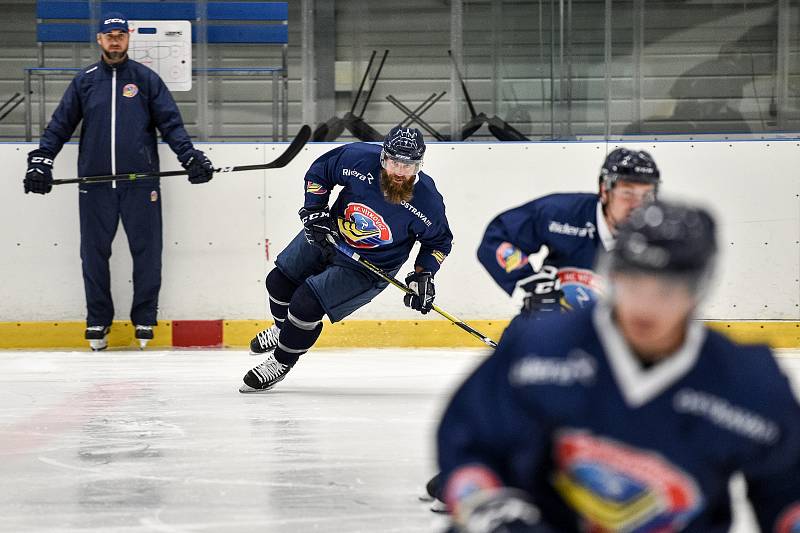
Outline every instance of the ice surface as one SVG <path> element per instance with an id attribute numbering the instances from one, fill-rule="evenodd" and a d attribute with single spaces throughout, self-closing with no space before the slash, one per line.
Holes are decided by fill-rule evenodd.
<path id="1" fill-rule="evenodd" d="M 162 532 L 255 531 L 282 532 L 380 532 L 441 531 L 443 518 L 433 514 L 417 499 L 434 470 L 433 433 L 438 416 L 453 386 L 486 354 L 484 350 L 319 350 L 305 355 L 284 381 L 268 394 L 242 395 L 236 391 L 245 372 L 261 360 L 238 351 L 1 352 L 0 363 L 0 531 Z M 800 382 L 800 353 L 785 353 L 782 362 Z M 737 531 L 756 531 L 744 522 Z"/>

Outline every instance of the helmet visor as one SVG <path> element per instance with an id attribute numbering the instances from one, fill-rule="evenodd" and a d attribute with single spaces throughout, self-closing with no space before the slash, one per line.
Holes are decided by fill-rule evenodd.
<path id="1" fill-rule="evenodd" d="M 419 171 L 422 164 L 422 160 L 412 160 L 400 157 L 392 156 L 385 151 L 382 151 L 381 156 L 381 166 L 390 173 L 401 175 L 416 175 Z"/>

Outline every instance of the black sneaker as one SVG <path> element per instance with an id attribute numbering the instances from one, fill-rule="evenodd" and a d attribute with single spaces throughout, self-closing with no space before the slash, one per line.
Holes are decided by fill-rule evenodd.
<path id="1" fill-rule="evenodd" d="M 108 345 L 107 338 L 110 331 L 110 326 L 88 326 L 85 331 L 85 339 L 89 341 L 90 347 L 93 351 L 100 351 L 106 349 Z"/>
<path id="2" fill-rule="evenodd" d="M 153 326 L 149 325 L 135 325 L 135 338 L 139 340 L 140 345 L 140 349 L 144 349 L 149 341 L 154 339 Z"/>
<path id="3" fill-rule="evenodd" d="M 275 359 L 274 355 L 270 353 L 265 361 L 248 372 L 243 379 L 243 385 L 239 387 L 239 392 L 244 393 L 256 393 L 268 391 L 285 378 L 286 374 L 291 370 L 290 366 L 282 364 Z"/>
<path id="4" fill-rule="evenodd" d="M 251 340 L 250 347 L 250 355 L 258 355 L 274 351 L 278 344 L 278 341 L 280 330 L 276 325 L 274 325 L 260 332 Z"/>

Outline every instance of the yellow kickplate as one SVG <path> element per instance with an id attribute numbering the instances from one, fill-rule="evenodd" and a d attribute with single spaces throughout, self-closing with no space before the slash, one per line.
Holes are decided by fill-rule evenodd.
<path id="1" fill-rule="evenodd" d="M 62 348 L 77 348 L 89 350 L 89 342 L 84 339 L 85 327 L 85 322 L 0 322 L 0 349 Z M 114 321 L 108 339 L 110 348 L 139 348 L 139 341 L 134 336 L 134 329 L 129 321 Z M 161 321 L 154 329 L 154 338 L 148 344 L 148 348 L 160 348 L 172 346 L 171 321 Z"/>
<path id="2" fill-rule="evenodd" d="M 709 328 L 724 334 L 736 342 L 754 344 L 767 344 L 774 348 L 800 348 L 800 322 L 790 321 L 770 321 L 744 322 L 734 321 L 730 322 L 718 321 L 705 321 Z"/>
<path id="3" fill-rule="evenodd" d="M 392 320 L 388 321 L 348 320 L 334 324 L 325 320 L 321 337 L 314 346 L 319 347 L 474 347 L 485 346 L 481 341 L 446 320 Z M 272 321 L 226 320 L 223 324 L 223 342 L 225 346 L 236 347 L 248 346 L 252 338 L 260 331 L 272 325 Z M 508 321 L 478 321 L 469 322 L 470 326 L 497 342 Z"/>
<path id="4" fill-rule="evenodd" d="M 384 321 L 346 320 L 335 325 L 326 321 L 317 347 L 478 347 L 485 346 L 481 341 L 446 320 L 390 320 Z M 77 322 L 0 322 L 0 349 L 89 348 L 84 336 L 85 323 Z M 707 321 L 708 326 L 739 342 L 768 344 L 774 348 L 800 348 L 800 321 Z M 258 332 L 272 325 L 270 320 L 224 320 L 223 325 L 223 346 L 245 348 Z M 114 321 L 109 338 L 111 348 L 139 348 L 131 323 L 127 321 Z M 476 320 L 468 322 L 470 326 L 497 342 L 509 320 Z M 172 346 L 172 321 L 162 321 L 154 330 L 154 339 L 148 343 L 148 348 L 163 348 Z"/>

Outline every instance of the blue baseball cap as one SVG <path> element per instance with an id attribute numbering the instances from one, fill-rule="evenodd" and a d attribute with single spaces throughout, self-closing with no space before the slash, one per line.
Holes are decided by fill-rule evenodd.
<path id="1" fill-rule="evenodd" d="M 99 23 L 99 33 L 108 33 L 114 30 L 120 30 L 125 32 L 129 32 L 128 21 L 126 17 L 120 13 L 116 12 L 111 12 L 102 16 Z"/>

